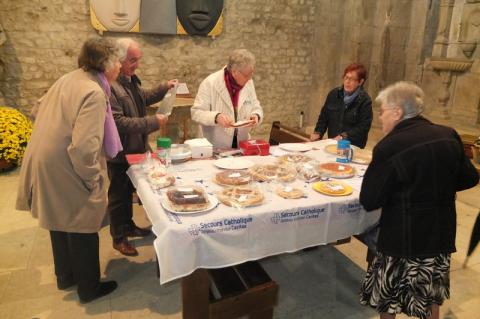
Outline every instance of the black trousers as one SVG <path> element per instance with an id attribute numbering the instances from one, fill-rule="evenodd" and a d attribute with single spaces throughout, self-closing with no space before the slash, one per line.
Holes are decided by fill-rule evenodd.
<path id="1" fill-rule="evenodd" d="M 134 224 L 132 218 L 133 214 L 132 199 L 132 195 L 134 191 L 134 187 L 126 173 L 129 167 L 129 164 L 115 163 L 107 163 L 108 169 L 108 174 L 110 181 L 110 185 L 108 191 L 108 201 L 107 212 L 110 218 L 110 232 L 114 241 L 120 240 L 126 237 L 126 233 L 131 229 Z"/>
<path id="2" fill-rule="evenodd" d="M 52 247 L 55 270 L 55 274 L 58 280 L 69 280 L 73 279 L 78 285 L 77 290 L 78 294 L 81 298 L 85 299 L 95 294 L 99 284 L 100 276 L 99 253 L 99 240 L 98 233 L 72 233 L 57 231 L 50 231 L 50 235 Z"/>

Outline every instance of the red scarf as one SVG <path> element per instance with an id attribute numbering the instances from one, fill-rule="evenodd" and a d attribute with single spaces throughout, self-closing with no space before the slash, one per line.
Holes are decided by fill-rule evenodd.
<path id="1" fill-rule="evenodd" d="M 224 70 L 224 77 L 225 83 L 233 104 L 234 108 L 237 108 L 238 104 L 240 90 L 244 87 L 242 86 L 241 86 L 236 82 L 231 73 L 226 67 Z"/>

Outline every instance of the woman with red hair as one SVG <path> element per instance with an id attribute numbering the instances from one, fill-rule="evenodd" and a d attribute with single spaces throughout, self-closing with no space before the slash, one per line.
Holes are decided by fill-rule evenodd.
<path id="1" fill-rule="evenodd" d="M 367 92 L 363 89 L 363 85 L 366 79 L 367 73 L 365 68 L 362 64 L 352 63 L 345 68 L 343 76 L 343 86 L 336 88 L 329 92 L 318 119 L 314 132 L 310 137 L 312 141 L 322 138 L 328 129 L 328 138 L 332 138 L 337 140 L 344 139 L 348 139 L 352 144 L 361 148 L 365 147 L 368 137 L 368 133 L 371 126 L 372 118 L 372 104 L 371 99 Z"/>

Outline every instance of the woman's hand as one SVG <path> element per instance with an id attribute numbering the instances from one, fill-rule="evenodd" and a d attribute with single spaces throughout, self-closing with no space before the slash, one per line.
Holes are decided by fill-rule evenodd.
<path id="1" fill-rule="evenodd" d="M 216 123 L 221 126 L 225 128 L 230 127 L 231 127 L 233 123 L 231 119 L 226 115 L 221 113 L 219 113 L 216 117 Z"/>

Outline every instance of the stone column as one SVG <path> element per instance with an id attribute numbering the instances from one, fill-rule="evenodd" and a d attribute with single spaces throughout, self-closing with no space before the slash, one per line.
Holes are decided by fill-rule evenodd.
<path id="1" fill-rule="evenodd" d="M 450 25 L 451 23 L 453 9 L 455 0 L 441 0 L 440 5 L 439 21 L 436 39 L 435 38 L 432 56 L 446 56 L 449 40 Z"/>

